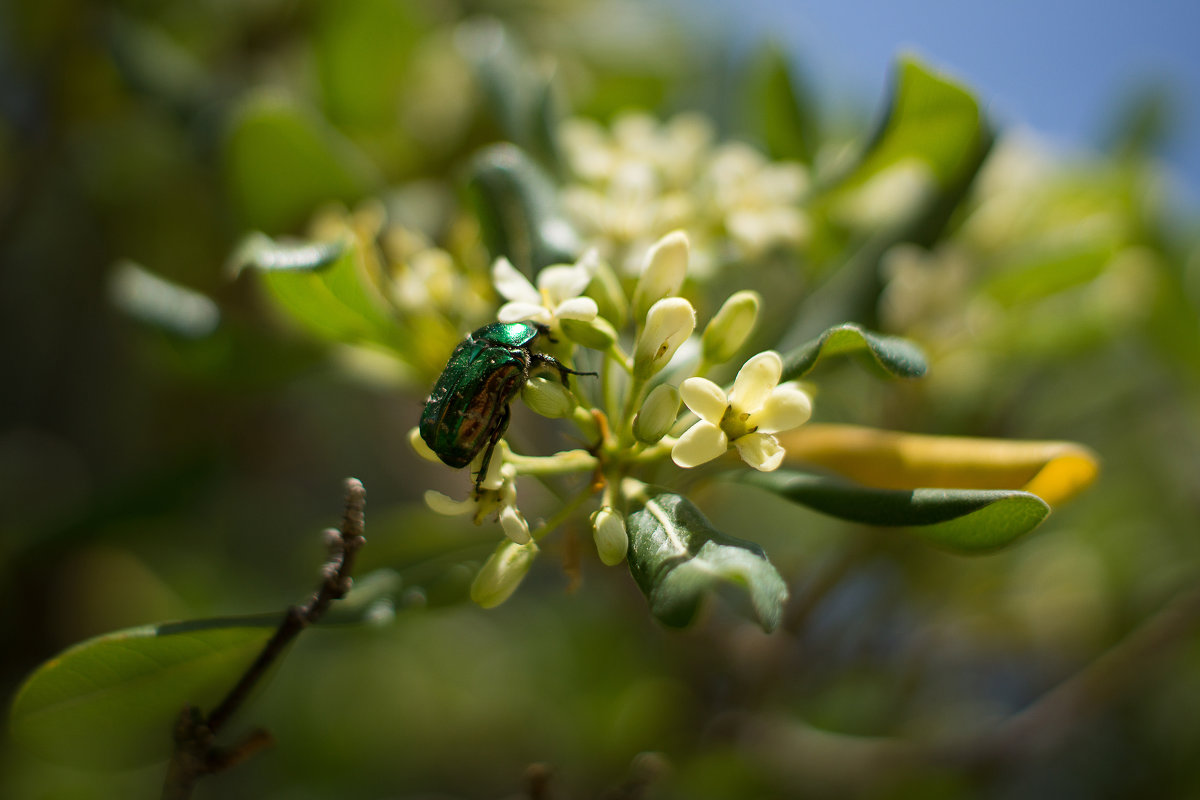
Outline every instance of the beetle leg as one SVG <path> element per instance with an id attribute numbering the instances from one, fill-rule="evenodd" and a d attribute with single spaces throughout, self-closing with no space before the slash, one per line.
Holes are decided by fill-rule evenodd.
<path id="1" fill-rule="evenodd" d="M 488 435 L 488 442 L 483 452 L 479 470 L 476 475 L 475 490 L 477 495 L 482 491 L 481 483 L 486 478 L 495 447 L 503 436 L 508 426 L 511 414 L 511 409 L 505 406 L 503 412 L 498 416 L 497 421 Z"/>
<path id="2" fill-rule="evenodd" d="M 544 367 L 551 367 L 557 370 L 561 381 L 565 387 L 567 384 L 567 375 L 599 376 L 597 372 L 590 372 L 576 371 L 567 367 L 551 356 L 541 353 L 532 353 L 532 364 L 533 368 Z"/>

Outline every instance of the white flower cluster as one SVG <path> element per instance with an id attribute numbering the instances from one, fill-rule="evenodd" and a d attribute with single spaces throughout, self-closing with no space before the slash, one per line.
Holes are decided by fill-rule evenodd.
<path id="1" fill-rule="evenodd" d="M 536 541 L 560 522 L 553 517 L 533 531 L 517 506 L 516 477 L 523 472 L 542 474 L 591 471 L 591 489 L 603 494 L 590 519 L 598 556 L 607 565 L 623 562 L 629 546 L 620 487 L 631 482 L 642 465 L 669 460 L 685 470 L 713 461 L 734 448 L 746 464 L 763 471 L 778 469 L 786 454 L 776 435 L 805 423 L 813 411 L 810 397 L 795 383 L 780 383 L 784 362 L 774 350 L 756 354 L 744 363 L 730 387 L 724 388 L 703 375 L 737 355 L 753 331 L 761 302 L 756 292 L 734 292 L 699 332 L 695 307 L 684 295 L 691 258 L 690 236 L 678 229 L 660 237 L 646 249 L 636 281 L 622 283 L 597 252 L 588 252 L 574 264 L 546 266 L 532 283 L 502 257 L 493 264 L 492 275 L 497 290 L 507 301 L 497 312 L 500 322 L 532 321 L 548 327 L 556 355 L 569 359 L 579 346 L 598 351 L 597 384 L 584 384 L 576 377 L 574 390 L 556 377 L 531 376 L 521 395 L 529 407 L 546 417 L 567 419 L 579 425 L 589 447 L 542 457 L 514 455 L 503 440 L 498 443 L 487 473 L 469 499 L 456 500 L 433 490 L 426 493 L 426 504 L 441 514 L 472 514 L 477 521 L 494 514 L 510 541 L 497 550 L 480 574 L 474 594 L 481 604 L 501 603 L 525 574 L 537 550 Z M 616 281 L 623 332 L 601 314 L 601 305 L 592 294 L 602 274 Z M 412 443 L 429 460 L 437 458 L 413 432 Z M 583 503 L 591 493 L 584 491 L 573 502 Z M 686 359 L 676 359 L 689 343 Z"/>
<path id="2" fill-rule="evenodd" d="M 681 114 L 663 124 L 646 114 L 629 113 L 618 117 L 608 131 L 592 120 L 569 119 L 561 129 L 561 142 L 574 179 L 564 192 L 565 205 L 578 227 L 604 249 L 605 256 L 620 259 L 619 267 L 626 273 L 634 271 L 651 243 L 672 229 L 686 229 L 700 252 L 692 271 L 702 274 L 710 270 L 714 240 L 729 240 L 740 256 L 755 256 L 776 245 L 800 245 L 808 239 L 810 224 L 799 205 L 811 185 L 807 168 L 795 162 L 772 162 L 754 148 L 739 142 L 715 144 L 711 122 L 698 114 Z"/>

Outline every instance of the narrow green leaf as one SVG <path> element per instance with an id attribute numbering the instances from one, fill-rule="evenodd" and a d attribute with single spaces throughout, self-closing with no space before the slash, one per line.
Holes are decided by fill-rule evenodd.
<path id="1" fill-rule="evenodd" d="M 781 381 L 795 380 L 809 373 L 821 358 L 834 355 L 854 355 L 863 363 L 877 372 L 890 377 L 916 378 L 923 376 L 927 369 L 923 353 L 910 341 L 897 337 L 886 336 L 868 331 L 854 323 L 846 323 L 826 329 L 819 337 L 796 348 L 785 355 Z"/>
<path id="2" fill-rule="evenodd" d="M 753 473 L 743 480 L 825 514 L 861 523 L 880 526 L 913 526 L 913 533 L 938 546 L 962 553 L 982 553 L 1005 547 L 1036 527 L 1050 512 L 1049 506 L 1034 494 L 1013 490 L 918 489 L 910 490 L 876 489 L 814 474 L 779 470 L 771 473 Z"/>
<path id="3" fill-rule="evenodd" d="M 377 283 L 377 277 L 369 274 L 363 258 L 351 241 L 290 244 L 277 242 L 261 234 L 254 234 L 244 242 L 234 259 L 237 269 L 251 268 L 259 272 L 273 299 L 293 318 L 316 335 L 335 341 L 353 344 L 370 343 L 403 353 L 403 335 L 391 308 Z"/>
<path id="4" fill-rule="evenodd" d="M 12 739 L 47 760 L 74 766 L 120 768 L 162 760 L 170 755 L 172 724 L 186 704 L 208 708 L 215 704 L 252 662 L 271 635 L 281 616 L 273 614 L 239 619 L 223 619 L 152 625 L 108 634 L 82 642 L 40 666 L 18 690 L 10 715 Z"/>
<path id="5" fill-rule="evenodd" d="M 778 625 L 788 594 L 785 584 L 760 547 L 725 535 L 715 530 L 697 507 L 684 497 L 664 490 L 659 490 L 646 499 L 642 508 L 628 516 L 627 525 L 630 541 L 628 557 L 631 573 L 649 601 L 652 613 L 666 625 L 684 627 L 692 621 L 704 596 L 724 586 L 731 586 L 746 593 L 759 624 L 768 632 Z"/>
<path id="6" fill-rule="evenodd" d="M 348 241 L 304 242 L 289 244 L 275 241 L 262 234 L 252 234 L 241 245 L 233 258 L 235 271 L 250 268 L 262 271 L 288 271 L 311 272 L 327 267 L 337 261 L 349 246 Z"/>
<path id="7" fill-rule="evenodd" d="M 777 159 L 792 159 L 811 164 L 819 145 L 819 126 L 815 99 L 803 81 L 797 76 L 784 51 L 778 44 L 770 44 L 762 50 L 752 67 L 748 84 L 746 114 L 754 128 L 762 138 L 770 155 Z"/>
<path id="8" fill-rule="evenodd" d="M 316 114 L 285 98 L 274 94 L 258 94 L 247 99 L 234 117 L 224 146 L 224 173 L 232 202 L 247 226 L 275 233 L 293 228 L 305 219 L 321 204 L 331 201 L 355 201 L 368 193 L 381 182 L 366 158 Z"/>
<path id="9" fill-rule="evenodd" d="M 580 248 L 578 236 L 559 208 L 555 188 L 547 175 L 516 146 L 504 144 L 488 148 L 473 158 L 469 186 L 478 211 L 486 244 L 494 257 L 505 256 L 530 278 L 547 265 L 573 262 Z"/>
<path id="10" fill-rule="evenodd" d="M 104 30 L 107 35 L 108 51 L 125 84 L 136 91 L 143 93 L 185 118 L 193 118 L 217 98 L 217 90 L 212 79 L 197 59 L 162 29 L 143 23 L 136 17 L 111 10 L 104 15 Z"/>
<path id="11" fill-rule="evenodd" d="M 477 83 L 503 138 L 522 148 L 552 170 L 558 171 L 561 164 L 557 133 L 562 114 L 559 98 L 555 91 L 552 73 L 537 65 L 510 30 L 495 18 L 475 18 L 462 23 L 456 32 L 455 40 L 462 55 L 472 65 Z"/>
<path id="12" fill-rule="evenodd" d="M 110 278 L 108 287 L 110 300 L 125 313 L 148 324 L 186 339 L 202 339 L 215 331 L 220 321 L 220 312 L 216 304 L 203 294 L 171 282 L 130 261 L 123 261 L 116 265 Z"/>

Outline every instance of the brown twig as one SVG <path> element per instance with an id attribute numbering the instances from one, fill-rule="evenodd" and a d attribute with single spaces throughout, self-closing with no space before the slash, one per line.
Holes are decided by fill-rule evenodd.
<path id="1" fill-rule="evenodd" d="M 253 731 L 240 743 L 231 748 L 218 747 L 215 742 L 216 735 L 243 704 L 257 684 L 300 632 L 320 619 L 334 601 L 345 596 L 351 585 L 351 574 L 357 552 L 365 544 L 364 529 L 365 489 L 357 479 L 347 479 L 345 509 L 340 529 L 330 529 L 325 531 L 331 554 L 322 569 L 323 581 L 306 605 L 290 607 L 275 632 L 254 661 L 224 698 L 206 717 L 194 705 L 185 708 L 178 719 L 174 733 L 175 749 L 167 772 L 162 795 L 163 800 L 187 800 L 200 777 L 225 770 L 245 760 L 273 743 L 270 733 L 260 728 Z"/>

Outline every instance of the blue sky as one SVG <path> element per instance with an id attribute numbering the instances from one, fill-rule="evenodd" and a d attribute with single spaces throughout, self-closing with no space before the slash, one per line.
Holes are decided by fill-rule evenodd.
<path id="1" fill-rule="evenodd" d="M 881 98 L 894 54 L 908 47 L 975 87 L 1001 125 L 1026 125 L 1058 144 L 1095 147 L 1114 114 L 1119 99 L 1140 84 L 1162 83 L 1176 102 L 1175 125 L 1164 156 L 1176 169 L 1191 201 L 1200 197 L 1200 0 L 1148 0 L 1120 3 L 1109 0 L 975 0 L 829 0 L 822 2 L 791 0 L 709 0 L 715 17 L 738 27 L 745 37 L 771 35 L 798 51 L 823 90 L 834 87 L 862 100 Z"/>

